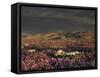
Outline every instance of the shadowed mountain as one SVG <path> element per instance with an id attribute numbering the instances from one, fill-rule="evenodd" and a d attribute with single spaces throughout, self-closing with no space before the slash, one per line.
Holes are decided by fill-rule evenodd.
<path id="1" fill-rule="evenodd" d="M 47 38 L 52 39 L 65 39 L 69 38 L 74 39 L 80 39 L 83 35 L 85 32 L 66 32 L 68 33 L 64 32 L 59 32 L 61 33 L 57 33 L 47 37 Z"/>

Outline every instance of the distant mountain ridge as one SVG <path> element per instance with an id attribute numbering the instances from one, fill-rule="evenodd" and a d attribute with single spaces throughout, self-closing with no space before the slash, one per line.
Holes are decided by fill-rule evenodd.
<path id="1" fill-rule="evenodd" d="M 31 36 L 34 38 L 42 38 L 51 40 L 62 39 L 69 39 L 67 38 L 76 39 L 80 39 L 84 36 L 85 37 L 89 37 L 94 38 L 95 36 L 93 35 L 96 35 L 92 32 L 80 32 L 76 31 L 78 32 L 52 32 L 42 33 L 34 34 L 30 34 L 26 33 L 25 35 L 23 32 L 22 37 L 26 37 Z"/>

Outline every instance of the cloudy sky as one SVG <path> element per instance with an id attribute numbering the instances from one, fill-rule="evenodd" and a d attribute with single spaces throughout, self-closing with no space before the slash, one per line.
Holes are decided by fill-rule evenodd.
<path id="1" fill-rule="evenodd" d="M 22 6 L 21 11 L 21 18 L 22 18 L 21 20 L 22 32 L 26 32 L 24 33 L 30 32 L 34 33 L 49 32 L 53 32 L 62 31 L 66 32 L 75 31 L 94 31 L 95 29 L 95 10 L 74 9 L 66 9 L 62 8 L 64 9 L 58 8 L 42 7 L 30 7 Z"/>

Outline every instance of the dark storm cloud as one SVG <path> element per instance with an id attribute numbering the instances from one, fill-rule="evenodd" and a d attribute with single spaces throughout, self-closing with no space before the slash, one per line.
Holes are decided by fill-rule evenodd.
<path id="1" fill-rule="evenodd" d="M 95 26 L 95 11 L 93 10 L 88 10 L 72 9 L 66 9 L 54 8 L 40 7 L 42 8 L 38 7 L 24 7 L 26 6 L 22 7 L 22 13 L 21 11 L 22 21 L 22 32 L 31 32 L 35 33 L 40 32 L 48 32 L 63 31 L 67 32 L 72 31 L 94 31 L 95 29 L 94 30 Z"/>

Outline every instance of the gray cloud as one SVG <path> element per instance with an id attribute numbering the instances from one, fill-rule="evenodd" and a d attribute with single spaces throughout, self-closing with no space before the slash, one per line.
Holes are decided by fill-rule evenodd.
<path id="1" fill-rule="evenodd" d="M 73 9 L 66 9 L 56 8 L 40 7 L 26 7 L 24 6 L 23 5 L 21 14 L 22 18 L 22 31 L 25 32 L 31 32 L 35 33 L 40 32 L 57 31 L 67 31 L 65 32 L 72 31 L 94 31 L 95 29 L 95 11 L 93 10 L 89 10 Z"/>

